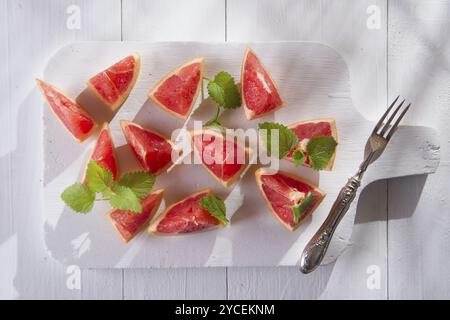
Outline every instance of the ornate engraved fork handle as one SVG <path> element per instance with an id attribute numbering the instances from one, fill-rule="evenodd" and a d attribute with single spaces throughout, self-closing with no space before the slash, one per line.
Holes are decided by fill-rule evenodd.
<path id="1" fill-rule="evenodd" d="M 363 170 L 360 170 L 356 175 L 350 178 L 345 186 L 341 190 L 333 205 L 327 218 L 313 237 L 308 243 L 301 257 L 301 271 L 304 273 L 312 272 L 321 262 L 325 254 L 334 233 L 341 220 L 349 208 L 356 195 L 357 189 L 360 187 Z"/>

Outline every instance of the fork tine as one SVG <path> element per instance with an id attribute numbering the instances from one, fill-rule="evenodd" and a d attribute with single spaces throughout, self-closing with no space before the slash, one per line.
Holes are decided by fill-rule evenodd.
<path id="1" fill-rule="evenodd" d="M 406 113 L 409 109 L 411 105 L 411 102 L 404 110 L 400 115 L 399 117 L 389 132 L 386 138 L 389 141 L 392 136 L 397 129 L 400 122 Z"/>
<path id="2" fill-rule="evenodd" d="M 383 136 L 387 131 L 389 128 L 392 121 L 395 117 L 398 112 L 401 108 L 405 101 L 404 99 L 400 104 L 395 110 L 389 118 L 385 125 L 384 126 L 380 134 L 381 135 Z"/>
<path id="3" fill-rule="evenodd" d="M 376 125 L 373 131 L 374 132 L 376 133 L 383 123 L 384 119 L 386 118 L 389 113 L 400 97 L 400 94 L 392 103 L 383 115 Z"/>

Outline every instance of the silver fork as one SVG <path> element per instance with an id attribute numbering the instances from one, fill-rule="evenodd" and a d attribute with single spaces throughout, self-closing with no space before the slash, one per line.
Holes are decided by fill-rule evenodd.
<path id="1" fill-rule="evenodd" d="M 357 190 L 361 183 L 362 178 L 369 165 L 378 159 L 385 149 L 391 138 L 397 129 L 399 124 L 411 105 L 406 106 L 397 118 L 396 117 L 405 102 L 405 99 L 396 107 L 386 122 L 384 121 L 394 108 L 400 96 L 398 96 L 379 120 L 366 143 L 364 155 L 364 159 L 359 168 L 358 172 L 348 180 L 347 184 L 342 188 L 332 207 L 328 216 L 322 225 L 306 246 L 302 254 L 300 262 L 300 270 L 306 274 L 312 272 L 321 262 L 326 252 L 334 232 L 349 208 L 356 195 Z M 393 125 L 392 124 L 395 118 L 396 119 Z"/>

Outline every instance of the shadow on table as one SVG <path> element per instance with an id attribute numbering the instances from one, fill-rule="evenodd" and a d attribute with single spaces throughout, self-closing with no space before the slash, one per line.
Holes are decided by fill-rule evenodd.
<path id="1" fill-rule="evenodd" d="M 429 175 L 425 174 L 423 175 L 417 175 L 398 178 L 394 180 L 382 180 L 374 182 L 368 185 L 362 192 L 359 199 L 354 223 L 359 224 L 377 221 L 386 221 L 388 214 L 390 219 L 399 219 L 411 217 L 413 214 L 421 197 L 424 186 Z M 408 192 L 399 193 L 401 199 L 397 199 L 397 194 L 389 191 L 389 188 L 386 192 L 386 185 L 390 185 L 393 183 L 404 182 L 407 181 L 411 183 L 401 185 L 407 185 Z M 397 203 L 402 203 L 402 208 L 397 210 L 394 206 L 392 208 L 393 200 Z M 387 213 L 384 209 L 381 213 L 377 208 L 380 208 L 380 203 L 384 203 L 386 208 L 389 208 Z M 386 195 L 389 193 L 389 197 Z"/>

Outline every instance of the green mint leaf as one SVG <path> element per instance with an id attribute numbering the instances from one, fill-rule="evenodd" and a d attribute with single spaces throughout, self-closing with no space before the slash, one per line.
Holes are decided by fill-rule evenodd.
<path id="1" fill-rule="evenodd" d="M 300 202 L 298 205 L 293 207 L 294 223 L 297 224 L 299 223 L 300 217 L 305 211 L 309 208 L 316 198 L 317 197 L 309 192 Z"/>
<path id="2" fill-rule="evenodd" d="M 302 150 L 301 149 L 297 149 L 293 152 L 292 157 L 293 161 L 295 166 L 299 166 L 304 164 L 306 160 L 306 156 Z"/>
<path id="3" fill-rule="evenodd" d="M 307 145 L 306 149 L 308 156 L 309 154 L 311 168 L 317 170 L 322 170 L 326 168 L 336 149 L 337 143 L 333 137 L 327 136 L 321 136 L 310 139 Z"/>
<path id="4" fill-rule="evenodd" d="M 226 208 L 225 204 L 223 200 L 214 195 L 209 195 L 202 197 L 199 202 L 200 206 L 206 210 L 213 216 L 218 220 L 219 220 L 221 224 L 225 225 L 229 222 L 227 218 L 226 217 Z"/>
<path id="5" fill-rule="evenodd" d="M 298 143 L 298 139 L 296 135 L 292 130 L 281 124 L 272 122 L 265 122 L 258 125 L 260 130 L 267 130 L 267 135 L 265 135 L 260 132 L 260 136 L 263 144 L 270 155 L 274 154 L 278 149 L 278 155 L 279 159 L 284 158 L 292 149 L 296 147 Z M 278 130 L 278 141 L 275 141 L 275 145 L 272 145 L 272 136 L 273 130 Z"/>
<path id="6" fill-rule="evenodd" d="M 104 195 L 108 195 L 108 189 L 110 189 L 113 182 L 113 177 L 111 172 L 99 164 L 98 162 L 91 160 L 88 164 L 86 177 L 87 177 L 89 187 L 92 191 L 97 192 L 104 193 Z"/>
<path id="7" fill-rule="evenodd" d="M 122 210 L 126 211 L 130 211 L 138 213 L 142 213 L 142 206 L 138 197 L 130 188 L 119 185 L 114 185 L 112 190 L 113 194 L 110 198 L 110 204 L 113 208 Z"/>
<path id="8" fill-rule="evenodd" d="M 241 106 L 241 96 L 237 86 L 233 77 L 229 73 L 222 71 L 217 74 L 212 81 L 209 82 L 207 87 L 209 96 L 220 106 L 227 109 L 233 109 L 237 108 Z"/>
<path id="9" fill-rule="evenodd" d="M 219 105 L 221 106 L 225 105 L 225 93 L 222 87 L 216 83 L 211 81 L 211 82 L 208 83 L 207 87 L 209 96 Z"/>
<path id="10" fill-rule="evenodd" d="M 211 119 L 205 123 L 204 127 L 211 127 L 218 128 L 220 131 L 225 132 L 226 128 L 217 120 L 215 119 Z"/>
<path id="11" fill-rule="evenodd" d="M 61 195 L 61 199 L 65 202 L 66 205 L 76 212 L 81 213 L 86 213 L 92 210 L 94 204 L 95 198 L 95 194 L 86 184 L 75 183 L 64 190 Z"/>
<path id="12" fill-rule="evenodd" d="M 142 172 L 133 172 L 125 173 L 120 179 L 118 183 L 121 186 L 127 187 L 132 190 L 139 199 L 143 199 L 148 196 L 154 185 L 155 181 L 155 176 L 150 173 L 145 172 L 141 171 Z"/>

